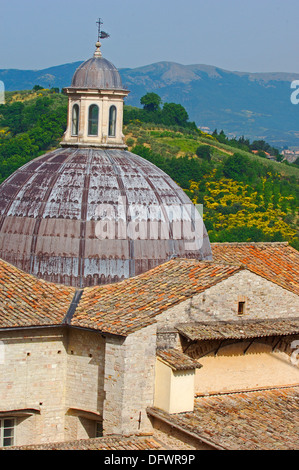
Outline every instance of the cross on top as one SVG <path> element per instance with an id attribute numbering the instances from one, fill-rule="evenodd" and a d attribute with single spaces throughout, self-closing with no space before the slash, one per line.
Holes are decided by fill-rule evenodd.
<path id="1" fill-rule="evenodd" d="M 110 35 L 107 33 L 103 31 L 101 31 L 101 25 L 104 23 L 100 20 L 102 19 L 100 17 L 99 19 L 96 23 L 98 26 L 98 42 L 100 39 L 104 39 L 109 37 Z"/>

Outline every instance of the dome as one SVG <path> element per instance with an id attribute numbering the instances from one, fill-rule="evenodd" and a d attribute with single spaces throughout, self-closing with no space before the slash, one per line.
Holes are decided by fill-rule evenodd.
<path id="1" fill-rule="evenodd" d="M 105 89 L 123 89 L 121 78 L 119 73 L 115 66 L 110 62 L 102 57 L 94 57 L 82 63 L 76 71 L 73 77 L 71 87 L 74 88 L 82 88 Z"/>
<path id="2" fill-rule="evenodd" d="M 140 157 L 125 150 L 93 148 L 60 148 L 34 159 L 13 173 L 0 187 L 0 258 L 33 275 L 52 282 L 80 287 L 116 282 L 143 273 L 175 256 L 202 259 L 211 259 L 211 249 L 208 236 L 203 225 L 203 243 L 199 246 L 188 243 L 188 237 L 183 232 L 179 237 L 175 228 L 176 212 L 184 212 L 183 219 L 192 225 L 192 218 L 186 207 L 194 207 L 184 191 L 176 185 L 168 175 L 151 163 Z M 161 217 L 168 224 L 157 224 Z M 154 232 L 149 232 L 149 226 L 154 227 Z"/>

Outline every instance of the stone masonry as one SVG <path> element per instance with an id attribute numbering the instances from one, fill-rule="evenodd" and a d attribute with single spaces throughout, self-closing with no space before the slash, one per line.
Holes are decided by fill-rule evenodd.
<path id="1" fill-rule="evenodd" d="M 137 433 L 150 431 L 152 428 L 146 413 L 146 406 L 153 406 L 154 394 L 155 363 L 156 357 L 156 325 L 154 324 L 128 336 L 125 340 L 117 337 L 107 337 L 106 344 L 105 391 L 104 411 L 103 416 L 105 435 L 115 433 L 123 434 L 127 435 Z"/>
<path id="2" fill-rule="evenodd" d="M 238 272 L 214 286 L 211 287 L 189 299 L 180 303 L 164 312 L 158 318 L 158 331 L 162 341 L 165 341 L 165 334 L 167 330 L 172 331 L 174 326 L 179 323 L 191 322 L 224 321 L 268 319 L 293 317 L 297 316 L 299 309 L 299 297 L 295 294 L 247 270 L 243 270 Z M 243 315 L 238 315 L 238 301 L 245 301 L 245 309 Z M 171 335 L 171 343 L 175 342 Z"/>

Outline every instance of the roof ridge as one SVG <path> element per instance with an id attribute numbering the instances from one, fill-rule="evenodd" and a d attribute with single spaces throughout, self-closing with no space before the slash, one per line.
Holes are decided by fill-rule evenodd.
<path id="1" fill-rule="evenodd" d="M 223 391 L 199 394 L 199 393 L 196 394 L 195 399 L 198 398 L 202 398 L 206 397 L 206 398 L 225 395 L 237 395 L 241 394 L 242 395 L 251 393 L 275 390 L 280 390 L 292 388 L 298 388 L 299 384 L 295 384 L 276 386 L 272 386 L 258 387 L 251 389 L 239 390 Z"/>
<path id="2" fill-rule="evenodd" d="M 292 246 L 288 244 L 290 243 L 286 241 L 284 242 L 211 242 L 211 246 L 220 245 L 220 246 L 224 245 L 239 246 L 237 245 L 243 246 L 241 245 L 254 246 L 268 245 L 272 246 L 274 245 L 283 246 Z"/>

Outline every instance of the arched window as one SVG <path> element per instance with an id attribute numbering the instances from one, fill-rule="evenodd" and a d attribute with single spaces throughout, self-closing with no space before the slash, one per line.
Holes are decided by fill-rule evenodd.
<path id="1" fill-rule="evenodd" d="M 109 134 L 108 132 L 109 137 L 115 137 L 116 133 L 116 108 L 114 105 L 110 107 L 109 114 Z"/>
<path id="2" fill-rule="evenodd" d="M 79 108 L 78 104 L 74 104 L 72 110 L 72 134 L 73 136 L 77 136 L 78 135 L 79 125 Z"/>
<path id="3" fill-rule="evenodd" d="M 88 135 L 93 136 L 97 136 L 98 134 L 98 128 L 99 114 L 99 110 L 98 106 L 93 104 L 89 107 L 88 124 Z"/>

